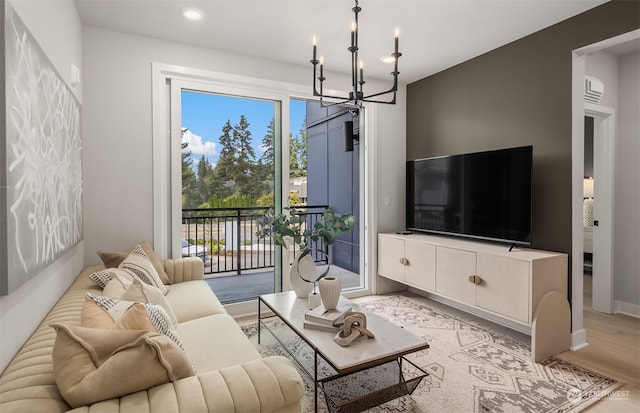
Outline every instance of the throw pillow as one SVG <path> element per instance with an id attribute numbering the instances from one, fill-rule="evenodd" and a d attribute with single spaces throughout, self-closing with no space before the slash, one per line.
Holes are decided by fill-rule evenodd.
<path id="1" fill-rule="evenodd" d="M 145 304 L 128 301 L 102 296 L 96 296 L 88 292 L 81 316 L 81 324 L 84 326 L 102 328 L 114 328 L 119 321 L 124 317 L 131 308 L 137 304 L 142 305 L 145 309 L 148 318 L 157 333 L 165 335 L 175 342 L 181 348 L 183 348 L 182 343 L 175 326 L 170 316 L 162 306 L 154 304 Z M 110 321 L 105 317 L 105 313 L 112 320 Z"/>
<path id="2" fill-rule="evenodd" d="M 159 289 L 165 296 L 168 292 L 168 288 L 165 286 L 150 259 L 140 244 L 138 244 L 118 267 L 120 269 L 126 270 L 132 273 L 136 277 L 146 284 L 151 285 Z"/>
<path id="3" fill-rule="evenodd" d="M 106 268 L 117 268 L 120 264 L 128 255 L 130 251 L 124 252 L 106 252 L 99 250 L 96 253 L 101 259 L 103 263 Z"/>
<path id="4" fill-rule="evenodd" d="M 144 390 L 154 386 L 192 376 L 194 372 L 184 352 L 180 350 L 176 344 L 165 336 L 142 330 L 98 329 L 70 325 L 52 324 L 57 333 L 52 353 L 53 371 L 57 386 L 67 403 L 74 408 Z"/>
<path id="5" fill-rule="evenodd" d="M 159 289 L 143 283 L 139 279 L 134 279 L 129 284 L 122 295 L 118 298 L 124 300 L 145 303 L 156 304 L 162 306 L 169 316 L 174 326 L 177 326 L 178 321 L 172 308 L 165 297 Z"/>
<path id="6" fill-rule="evenodd" d="M 89 275 L 89 279 L 99 286 L 100 286 L 103 290 L 113 277 L 111 269 L 106 269 L 104 270 L 97 271 Z"/>
<path id="7" fill-rule="evenodd" d="M 169 278 L 164 269 L 164 263 L 158 258 L 150 244 L 146 240 L 139 243 L 151 261 L 161 279 L 164 284 L 170 284 Z M 127 257 L 133 248 L 126 252 L 109 252 L 97 251 L 97 254 L 101 259 L 106 268 L 117 268 Z"/>

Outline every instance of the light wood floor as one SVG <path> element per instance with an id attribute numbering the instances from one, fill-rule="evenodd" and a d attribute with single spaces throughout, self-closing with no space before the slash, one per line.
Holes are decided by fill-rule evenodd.
<path id="1" fill-rule="evenodd" d="M 588 346 L 580 350 L 562 353 L 560 357 L 574 364 L 626 383 L 615 392 L 583 411 L 589 413 L 607 413 L 611 412 L 630 413 L 640 413 L 640 320 L 636 318 L 619 314 L 611 315 L 600 313 L 591 309 L 591 275 L 585 275 L 584 314 L 584 326 L 586 330 Z"/>

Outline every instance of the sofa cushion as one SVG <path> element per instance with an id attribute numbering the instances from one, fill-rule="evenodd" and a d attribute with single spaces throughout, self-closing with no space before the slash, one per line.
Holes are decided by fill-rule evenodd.
<path id="1" fill-rule="evenodd" d="M 114 328 L 119 321 L 136 305 L 140 305 L 144 307 L 148 318 L 153 325 L 156 332 L 167 336 L 175 342 L 178 346 L 182 348 L 182 341 L 170 317 L 161 305 L 150 304 L 146 304 L 116 299 L 111 297 L 96 296 L 87 292 L 87 299 L 82 309 L 81 320 L 81 324 L 86 327 L 103 328 Z"/>
<path id="2" fill-rule="evenodd" d="M 139 391 L 153 386 L 193 375 L 193 369 L 184 352 L 166 336 L 142 330 L 96 329 L 70 325 L 52 324 L 57 333 L 52 355 L 54 375 L 59 389 L 64 398 L 71 407 L 77 407 Z"/>
<path id="3" fill-rule="evenodd" d="M 192 280 L 194 281 L 181 282 L 176 284 L 172 284 L 169 293 L 165 296 L 175 315 L 179 323 L 214 314 L 227 314 L 225 309 L 207 283 L 203 280 Z"/>
<path id="4" fill-rule="evenodd" d="M 229 314 L 217 314 L 178 324 L 178 332 L 183 341 L 183 345 L 195 369 L 198 374 L 239 364 L 261 358 L 259 352 L 247 338 L 235 320 Z"/>
<path id="5" fill-rule="evenodd" d="M 154 267 L 164 284 L 170 284 L 169 278 L 165 271 L 163 261 L 158 258 L 150 244 L 146 240 L 139 243 L 151 261 Z M 111 252 L 97 251 L 97 254 L 107 268 L 117 268 L 128 256 L 133 248 L 125 252 Z"/>

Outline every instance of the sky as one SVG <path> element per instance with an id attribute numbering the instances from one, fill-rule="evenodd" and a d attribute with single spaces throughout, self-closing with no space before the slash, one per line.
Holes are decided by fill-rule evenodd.
<path id="1" fill-rule="evenodd" d="M 221 147 L 217 142 L 228 119 L 233 127 L 239 122 L 241 114 L 248 120 L 252 141 L 257 161 L 262 156 L 263 152 L 261 145 L 269 124 L 274 115 L 274 103 L 270 101 L 248 99 L 198 92 L 182 91 L 182 128 L 188 128 L 182 139 L 190 142 L 187 150 L 191 151 L 194 168 L 203 154 L 213 166 L 217 163 Z M 306 112 L 305 102 L 300 100 L 292 100 L 290 106 L 290 131 L 294 136 L 298 135 L 305 118 Z"/>

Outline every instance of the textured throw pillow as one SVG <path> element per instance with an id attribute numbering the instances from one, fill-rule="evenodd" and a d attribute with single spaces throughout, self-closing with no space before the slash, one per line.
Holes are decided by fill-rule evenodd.
<path id="1" fill-rule="evenodd" d="M 118 268 L 129 272 L 146 284 L 151 285 L 159 289 L 166 295 L 169 289 L 164 284 L 149 257 L 142 247 L 141 245 L 136 245 L 127 257 L 118 267 Z"/>
<path id="2" fill-rule="evenodd" d="M 164 269 L 164 263 L 158 258 L 150 244 L 146 241 L 143 241 L 139 244 L 148 256 L 161 279 L 164 284 L 170 284 L 169 278 Z M 101 259 L 106 268 L 116 268 L 125 260 L 131 251 L 125 252 L 109 252 L 97 251 L 97 254 Z"/>
<path id="3" fill-rule="evenodd" d="M 79 326 L 52 324 L 57 333 L 52 355 L 54 376 L 59 390 L 68 404 L 74 408 L 144 390 L 154 386 L 192 376 L 194 372 L 185 354 L 175 343 L 165 336 L 142 330 L 98 329 Z"/>
<path id="4" fill-rule="evenodd" d="M 97 271 L 89 275 L 89 279 L 99 286 L 100 286 L 103 290 L 110 281 L 113 277 L 112 270 L 110 269 L 103 270 Z"/>
<path id="5" fill-rule="evenodd" d="M 159 289 L 143 283 L 137 279 L 133 279 L 128 285 L 123 293 L 119 298 L 123 300 L 144 303 L 156 304 L 162 306 L 169 316 L 174 326 L 177 326 L 178 321 L 172 308 L 165 297 Z"/>
<path id="6" fill-rule="evenodd" d="M 127 271 L 114 268 L 108 270 L 110 275 L 112 275 L 111 279 L 106 285 L 103 289 L 103 295 L 110 297 L 119 298 L 125 293 L 127 289 L 133 282 L 135 278 L 131 273 Z"/>
<path id="7" fill-rule="evenodd" d="M 175 326 L 171 318 L 165 309 L 161 305 L 139 303 L 102 296 L 96 296 L 87 292 L 85 303 L 81 315 L 81 324 L 84 326 L 98 328 L 116 328 L 117 324 L 128 312 L 133 307 L 140 305 L 144 307 L 148 318 L 157 333 L 165 335 L 175 342 L 181 348 L 183 348 L 182 343 Z"/>

